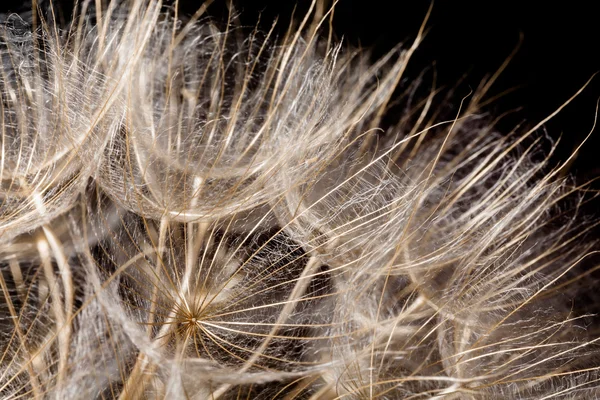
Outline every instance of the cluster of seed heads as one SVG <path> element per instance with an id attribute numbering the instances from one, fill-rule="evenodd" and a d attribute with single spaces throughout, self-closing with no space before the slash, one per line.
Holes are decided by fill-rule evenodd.
<path id="1" fill-rule="evenodd" d="M 420 99 L 414 85 L 401 85 L 408 62 L 424 35 L 421 30 L 412 46 L 395 49 L 379 61 L 335 42 L 325 32 L 332 11 L 316 3 L 283 34 L 237 26 L 234 12 L 222 25 L 203 18 L 204 7 L 186 21 L 156 0 L 79 3 L 66 27 L 46 17 L 27 22 L 15 15 L 5 17 L 0 30 L 0 399 L 590 399 L 600 397 L 600 333 L 594 307 L 594 273 L 598 267 L 595 222 L 578 211 L 594 194 L 564 177 L 568 161 L 553 168 L 541 153 L 544 139 L 536 134 L 543 121 L 529 129 L 501 135 L 481 107 L 495 76 L 483 83 L 450 119 L 435 89 Z"/>

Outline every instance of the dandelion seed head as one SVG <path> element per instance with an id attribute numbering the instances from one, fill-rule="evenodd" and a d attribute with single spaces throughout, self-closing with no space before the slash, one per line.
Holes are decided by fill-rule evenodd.
<path id="1" fill-rule="evenodd" d="M 480 112 L 492 77 L 451 116 L 444 115 L 445 102 L 435 88 L 420 98 L 419 82 L 405 84 L 407 67 L 424 34 L 420 30 L 414 44 L 395 49 L 378 61 L 325 35 L 328 10 L 315 0 L 308 14 L 284 35 L 237 26 L 233 11 L 223 25 L 198 13 L 188 21 L 158 2 L 135 0 L 128 2 L 82 2 L 65 29 L 44 18 L 36 29 L 16 16 L 3 20 L 0 35 L 0 155 L 0 393 L 7 398 L 127 399 L 240 398 L 374 399 L 447 398 L 494 399 L 594 398 L 599 394 L 597 316 L 581 296 L 592 296 L 597 260 L 596 220 L 582 216 L 581 209 L 593 194 L 563 175 L 563 165 L 553 168 L 537 130 L 500 133 L 495 120 Z"/>

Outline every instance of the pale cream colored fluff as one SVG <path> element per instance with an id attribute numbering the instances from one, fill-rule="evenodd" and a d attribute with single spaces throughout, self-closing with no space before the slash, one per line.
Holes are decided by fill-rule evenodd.
<path id="1" fill-rule="evenodd" d="M 316 5 L 284 35 L 242 29 L 230 21 L 220 27 L 202 18 L 201 11 L 185 25 L 157 2 L 133 0 L 90 11 L 85 1 L 69 31 L 42 22 L 34 35 L 7 21 L 0 32 L 1 141 L 0 146 L 0 399 L 486 399 L 589 399 L 599 396 L 598 322 L 586 302 L 598 245 L 591 233 L 596 223 L 577 211 L 586 198 L 586 186 L 574 187 L 564 175 L 564 164 L 550 169 L 536 129 L 499 134 L 491 117 L 478 115 L 493 78 L 462 104 L 461 111 L 446 120 L 434 109 L 436 92 L 421 101 L 412 101 L 413 87 L 396 93 L 411 55 L 422 39 L 422 30 L 410 48 L 398 49 L 374 64 L 367 55 L 332 43 L 323 32 L 330 14 Z M 392 100 L 407 106 L 400 116 Z"/>

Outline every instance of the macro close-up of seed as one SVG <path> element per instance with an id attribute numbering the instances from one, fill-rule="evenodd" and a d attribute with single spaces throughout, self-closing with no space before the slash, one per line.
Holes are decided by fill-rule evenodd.
<path id="1" fill-rule="evenodd" d="M 0 399 L 142 400 L 147 399 L 302 399 L 306 400 L 363 399 L 600 399 L 600 217 L 597 118 L 600 95 L 594 51 L 599 34 L 591 9 L 570 7 L 520 10 L 516 1 L 487 5 L 466 1 L 391 5 L 386 1 L 328 0 L 290 1 L 28 0 L 5 3 L 0 13 Z"/>

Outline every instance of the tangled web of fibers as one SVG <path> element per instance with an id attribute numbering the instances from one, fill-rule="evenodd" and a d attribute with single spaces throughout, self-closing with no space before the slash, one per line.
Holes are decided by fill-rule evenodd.
<path id="1" fill-rule="evenodd" d="M 396 49 L 375 63 L 367 55 L 335 44 L 320 32 L 329 15 L 306 16 L 283 35 L 240 28 L 230 21 L 222 26 L 196 15 L 185 23 L 156 1 L 133 0 L 96 8 L 83 1 L 66 28 L 43 18 L 33 25 L 14 15 L 3 18 L 0 30 L 0 391 L 1 399 L 587 399 L 600 397 L 600 337 L 593 304 L 598 245 L 592 233 L 597 224 L 578 210 L 591 197 L 587 186 L 576 186 L 541 154 L 544 140 L 533 130 L 498 134 L 494 121 L 479 111 L 490 81 L 463 103 L 460 113 L 444 120 L 435 90 L 417 101 L 416 84 L 400 87 L 407 64 L 423 35 L 410 47 Z"/>

